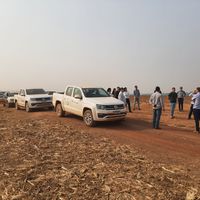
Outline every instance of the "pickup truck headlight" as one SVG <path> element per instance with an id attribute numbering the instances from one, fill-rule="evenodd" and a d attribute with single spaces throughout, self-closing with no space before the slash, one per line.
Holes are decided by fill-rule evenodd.
<path id="1" fill-rule="evenodd" d="M 103 105 L 98 104 L 96 105 L 97 109 L 101 110 L 105 110 L 105 106 Z"/>

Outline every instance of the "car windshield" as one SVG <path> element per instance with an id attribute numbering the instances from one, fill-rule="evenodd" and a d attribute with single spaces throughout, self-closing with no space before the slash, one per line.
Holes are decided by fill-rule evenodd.
<path id="1" fill-rule="evenodd" d="M 15 97 L 13 96 L 19 94 L 17 93 L 8 93 L 8 97 Z"/>
<path id="2" fill-rule="evenodd" d="M 41 89 L 27 89 L 26 91 L 27 95 L 35 95 L 42 94 L 46 94 L 45 90 Z"/>
<path id="3" fill-rule="evenodd" d="M 110 95 L 102 88 L 82 88 L 83 92 L 85 97 L 89 98 L 96 97 L 110 97 Z"/>

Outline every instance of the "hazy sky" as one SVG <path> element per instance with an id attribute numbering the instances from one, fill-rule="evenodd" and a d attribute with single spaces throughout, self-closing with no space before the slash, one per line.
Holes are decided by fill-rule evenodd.
<path id="1" fill-rule="evenodd" d="M 142 92 L 151 92 L 157 84 L 164 92 L 168 91 L 173 86 L 184 86 L 185 90 L 190 90 L 194 87 L 200 84 L 200 0 L 79 0 L 0 0 L 0 89 L 18 89 L 22 87 L 42 87 L 46 89 L 64 90 L 66 84 L 86 85 L 103 86 L 103 87 L 126 86 L 132 91 L 132 85 L 138 84 Z"/>

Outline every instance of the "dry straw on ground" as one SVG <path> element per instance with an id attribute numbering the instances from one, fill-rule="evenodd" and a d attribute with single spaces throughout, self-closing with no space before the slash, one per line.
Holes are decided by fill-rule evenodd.
<path id="1" fill-rule="evenodd" d="M 81 131 L 60 123 L 50 123 L 45 119 L 37 121 L 27 119 L 22 121 L 8 118 L 5 111 L 0 110 L 1 114 L 0 123 L 0 199 L 5 200 L 90 200 L 160 200 L 196 200 L 200 199 L 200 180 L 195 177 L 189 176 L 187 169 L 177 166 L 165 166 L 161 164 L 157 164 L 141 155 L 132 147 L 124 145 L 119 145 L 105 138 L 96 137 Z"/>

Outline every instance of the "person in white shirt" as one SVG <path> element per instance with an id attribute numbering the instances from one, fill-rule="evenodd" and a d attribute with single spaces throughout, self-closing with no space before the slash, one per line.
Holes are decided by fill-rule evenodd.
<path id="1" fill-rule="evenodd" d="M 160 119 L 162 114 L 162 110 L 164 110 L 164 104 L 163 97 L 161 92 L 160 87 L 157 86 L 154 92 L 151 96 L 149 100 L 149 102 L 152 106 L 153 110 L 153 128 L 158 129 L 160 129 Z"/>
<path id="2" fill-rule="evenodd" d="M 126 101 L 126 105 L 128 106 L 129 112 L 133 112 L 131 110 L 130 95 L 126 87 L 124 89 L 124 94 Z"/>
<path id="3" fill-rule="evenodd" d="M 188 120 L 189 118 L 190 120 L 193 113 L 193 108 L 194 102 L 191 98 L 191 104 L 188 116 Z M 193 96 L 198 92 L 195 90 L 188 95 L 192 98 L 193 98 Z"/>
<path id="4" fill-rule="evenodd" d="M 121 88 L 118 96 L 118 99 L 122 101 L 122 103 L 123 101 L 126 106 L 126 99 L 124 95 L 124 90 L 125 89 Z"/>
<path id="5" fill-rule="evenodd" d="M 197 94 L 195 94 L 192 98 L 193 102 L 194 100 L 193 111 L 195 121 L 196 131 L 198 133 L 200 133 L 199 123 L 200 119 L 200 87 L 198 87 L 197 90 Z"/>

